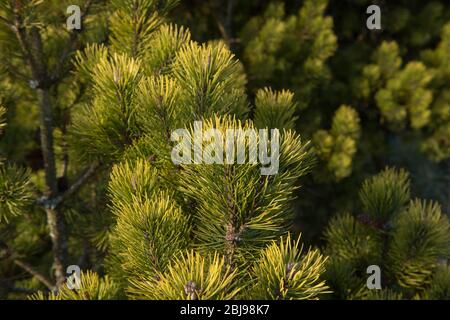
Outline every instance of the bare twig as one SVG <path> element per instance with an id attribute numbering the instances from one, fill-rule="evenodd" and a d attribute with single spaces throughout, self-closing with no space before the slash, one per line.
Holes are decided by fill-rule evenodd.
<path id="1" fill-rule="evenodd" d="M 234 0 L 228 0 L 227 3 L 227 11 L 225 21 L 225 27 L 229 36 L 230 40 L 232 38 L 233 30 L 233 14 L 234 4 Z"/>
<path id="2" fill-rule="evenodd" d="M 11 24 L 11 28 L 15 34 L 22 52 L 23 58 L 30 68 L 37 95 L 40 112 L 40 124 L 41 146 L 43 156 L 46 186 L 43 199 L 40 204 L 44 206 L 47 216 L 47 222 L 52 242 L 52 247 L 56 280 L 56 287 L 60 286 L 65 280 L 65 261 L 67 254 L 67 236 L 63 216 L 58 210 L 58 206 L 66 199 L 78 191 L 98 167 L 97 163 L 88 168 L 66 192 L 59 194 L 57 179 L 56 164 L 54 149 L 53 126 L 53 116 L 50 92 L 51 87 L 58 83 L 65 74 L 62 69 L 69 54 L 74 50 L 79 32 L 72 32 L 65 47 L 54 75 L 51 78 L 46 64 L 40 31 L 37 27 L 26 28 L 21 12 L 22 4 L 21 0 L 11 0 L 14 20 Z M 82 19 L 86 16 L 94 0 L 86 0 L 82 13 Z M 19 260 L 17 263 L 31 272 L 33 270 Z M 51 284 L 47 281 L 48 287 Z"/>
<path id="3" fill-rule="evenodd" d="M 29 34 L 23 24 L 23 20 L 20 13 L 21 7 L 21 1 L 13 0 L 14 24 L 14 30 L 23 54 L 30 67 L 33 79 L 37 83 L 36 89 L 40 111 L 40 125 L 41 147 L 43 155 L 46 187 L 45 194 L 50 199 L 58 195 L 56 168 L 54 150 L 52 108 L 49 89 L 50 85 L 47 69 L 45 62 L 41 36 L 40 31 L 35 27 L 31 27 Z M 55 208 L 45 207 L 52 245 L 54 260 L 55 274 L 58 286 L 64 282 L 65 276 L 64 262 L 67 254 L 67 242 L 63 217 Z"/>
<path id="4" fill-rule="evenodd" d="M 0 21 L 4 23 L 7 27 L 12 28 L 13 23 L 7 19 L 1 16 L 0 17 Z"/>
<path id="5" fill-rule="evenodd" d="M 57 196 L 50 200 L 51 202 L 52 207 L 55 208 L 58 206 L 68 198 L 77 192 L 85 183 L 91 176 L 93 176 L 96 171 L 100 166 L 100 164 L 98 163 L 94 163 L 89 166 L 89 168 L 85 170 L 69 188 L 62 194 Z"/>
<path id="6" fill-rule="evenodd" d="M 219 1 L 216 7 L 217 9 L 213 8 L 213 15 L 216 21 L 219 30 L 223 38 L 233 52 L 233 46 L 237 41 L 233 37 L 233 20 L 234 0 L 227 0 L 226 7 L 226 13 L 222 14 L 217 14 L 214 12 L 220 12 L 223 5 L 223 3 Z"/>
<path id="7" fill-rule="evenodd" d="M 35 277 L 47 287 L 51 291 L 55 290 L 55 286 L 47 277 L 36 270 L 30 265 L 27 263 L 18 259 L 14 259 L 14 263 Z"/>

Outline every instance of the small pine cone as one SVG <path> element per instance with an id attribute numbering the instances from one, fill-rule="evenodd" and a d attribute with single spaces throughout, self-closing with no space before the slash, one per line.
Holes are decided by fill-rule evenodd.
<path id="1" fill-rule="evenodd" d="M 290 278 L 290 277 L 295 275 L 296 271 L 295 268 L 297 267 L 297 263 L 293 262 L 289 262 L 286 267 L 285 276 L 286 278 Z"/>
<path id="2" fill-rule="evenodd" d="M 365 225 L 372 225 L 372 220 L 368 214 L 361 214 L 357 216 L 357 217 L 359 221 L 360 222 Z"/>
<path id="3" fill-rule="evenodd" d="M 197 284 L 191 280 L 185 285 L 184 286 L 184 290 L 187 295 L 189 300 L 198 300 L 197 291 Z"/>

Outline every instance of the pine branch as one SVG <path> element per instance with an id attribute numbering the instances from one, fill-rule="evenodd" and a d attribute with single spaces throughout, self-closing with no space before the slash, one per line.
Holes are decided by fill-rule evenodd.
<path id="1" fill-rule="evenodd" d="M 226 0 L 226 13 L 222 14 L 216 14 L 217 11 L 221 11 L 221 8 L 224 6 L 221 0 L 215 3 L 212 9 L 212 14 L 216 22 L 218 28 L 222 37 L 225 41 L 229 47 L 232 52 L 233 50 L 233 46 L 236 42 L 232 35 L 233 31 L 232 26 L 233 18 L 234 0 Z"/>
<path id="2" fill-rule="evenodd" d="M 70 197 L 78 191 L 96 172 L 100 165 L 100 164 L 96 162 L 92 164 L 78 177 L 78 178 L 69 188 L 67 191 L 60 195 L 50 200 L 50 204 L 55 208 L 65 201 L 66 199 Z"/>
<path id="3" fill-rule="evenodd" d="M 41 145 L 44 161 L 46 188 L 45 192 L 47 197 L 52 198 L 58 193 L 56 168 L 54 150 L 52 109 L 50 97 L 48 75 L 44 57 L 41 35 L 39 31 L 36 27 L 32 27 L 29 38 L 23 23 L 23 19 L 20 13 L 21 5 L 21 1 L 14 1 L 14 5 L 15 33 L 25 58 L 31 69 L 34 80 L 37 82 L 37 94 L 40 111 L 40 123 Z M 64 261 L 67 254 L 67 242 L 64 223 L 60 213 L 53 208 L 46 207 L 47 220 L 53 245 L 54 263 L 56 277 L 58 287 L 65 279 Z"/>
<path id="4" fill-rule="evenodd" d="M 58 193 L 55 158 L 54 153 L 53 126 L 52 111 L 52 107 L 50 103 L 50 95 L 48 90 L 39 90 L 37 91 L 41 113 L 41 146 L 44 158 L 46 184 L 47 190 L 45 192 L 50 199 L 58 194 Z M 67 237 L 63 218 L 61 212 L 57 211 L 55 207 L 45 207 L 50 234 L 52 240 L 52 244 L 54 259 L 55 274 L 58 286 L 62 284 L 65 279 L 65 259 L 67 255 Z"/>
<path id="5" fill-rule="evenodd" d="M 58 195 L 56 164 L 54 151 L 53 122 L 52 108 L 49 89 L 53 85 L 61 80 L 60 76 L 51 80 L 45 62 L 41 36 L 40 32 L 36 27 L 32 27 L 30 33 L 28 34 L 24 25 L 22 16 L 20 14 L 21 5 L 20 1 L 14 1 L 14 24 L 13 29 L 17 38 L 26 62 L 29 64 L 33 78 L 36 83 L 37 94 L 40 111 L 40 121 L 41 143 L 42 152 L 44 159 L 45 178 L 46 184 L 45 196 L 48 200 L 42 203 L 46 211 L 48 224 L 53 244 L 54 264 L 57 283 L 59 285 L 64 281 L 65 277 L 64 262 L 67 255 L 67 238 L 63 218 L 57 208 L 65 199 L 77 191 L 93 173 L 97 167 L 92 167 L 62 195 Z M 78 36 L 76 32 L 70 35 L 70 44 L 66 45 L 67 50 L 73 50 L 73 44 Z M 87 0 L 82 13 L 82 18 L 86 15 L 93 1 Z M 63 59 L 59 61 L 63 63 L 65 59 L 63 53 Z"/>
<path id="6" fill-rule="evenodd" d="M 79 281 L 80 289 L 78 290 L 73 290 L 66 286 L 62 287 L 57 293 L 53 292 L 47 294 L 40 291 L 28 298 L 32 300 L 115 300 L 121 298 L 118 284 L 107 276 L 101 278 L 94 272 L 89 270 L 81 273 Z"/>
<path id="7" fill-rule="evenodd" d="M 31 71 L 36 81 L 39 77 L 37 64 L 32 54 L 31 48 L 27 38 L 27 34 L 23 25 L 23 20 L 20 14 L 19 15 L 20 4 L 17 3 L 17 1 L 14 1 L 14 10 L 13 8 L 14 16 L 14 23 L 12 27 L 20 46 L 23 55 L 25 59 L 31 67 Z"/>
<path id="8" fill-rule="evenodd" d="M 227 10 L 226 21 L 226 26 L 228 30 L 228 33 L 231 37 L 232 35 L 232 30 L 233 14 L 234 4 L 234 0 L 228 0 L 227 3 Z"/>
<path id="9" fill-rule="evenodd" d="M 8 27 L 12 29 L 13 22 L 10 21 L 4 17 L 0 16 L 0 22 L 2 22 Z"/>
<path id="10" fill-rule="evenodd" d="M 53 291 L 55 290 L 55 286 L 47 277 L 36 270 L 30 265 L 27 263 L 18 259 L 14 259 L 14 263 L 35 277 L 46 286 L 49 290 Z"/>

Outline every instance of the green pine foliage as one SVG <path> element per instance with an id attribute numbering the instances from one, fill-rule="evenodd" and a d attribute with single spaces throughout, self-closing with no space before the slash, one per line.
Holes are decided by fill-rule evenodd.
<path id="1" fill-rule="evenodd" d="M 416 145 L 434 162 L 442 162 L 448 158 L 448 127 L 447 123 L 448 103 L 446 87 L 448 83 L 448 53 L 447 46 L 449 35 L 449 27 L 448 23 L 441 26 L 438 45 L 430 49 L 419 51 L 415 59 L 406 60 L 402 58 L 401 46 L 396 41 L 383 41 L 372 55 L 372 62 L 363 67 L 359 76 L 355 78 L 353 88 L 354 94 L 365 105 L 375 106 L 380 112 L 379 122 L 390 132 L 395 131 L 398 135 L 406 137 L 405 142 Z M 439 6 L 438 2 L 433 4 Z"/>
<path id="2" fill-rule="evenodd" d="M 164 22 L 164 16 L 173 3 L 169 1 L 155 11 L 156 1 L 135 1 L 132 11 L 129 6 L 133 1 L 112 1 L 113 14 L 109 20 L 109 44 L 92 44 L 74 54 L 73 80 L 83 93 L 71 110 L 71 120 L 65 131 L 64 139 L 71 147 L 70 155 L 78 165 L 93 163 L 110 169 L 107 190 L 98 190 L 100 198 L 106 191 L 109 201 L 101 207 L 111 218 L 105 220 L 104 213 L 92 213 L 92 218 L 81 217 L 82 205 L 66 211 L 67 220 L 88 227 L 88 232 L 79 234 L 79 227 L 72 227 L 68 242 L 75 248 L 80 246 L 79 236 L 85 242 L 97 241 L 98 254 L 90 259 L 106 256 L 104 263 L 107 279 L 89 271 L 81 275 L 81 288 L 71 291 L 62 284 L 57 284 L 57 293 L 48 294 L 41 291 L 31 297 L 37 299 L 110 299 L 122 294 L 131 299 L 238 299 L 255 297 L 267 299 L 317 298 L 328 288 L 320 279 L 325 259 L 318 250 L 300 250 L 298 242 L 281 236 L 288 235 L 293 216 L 291 205 L 299 179 L 310 170 L 312 159 L 309 143 L 305 141 L 292 129 L 295 107 L 292 93 L 285 91 L 276 94 L 268 87 L 258 101 L 257 126 L 280 126 L 279 167 L 278 174 L 271 176 L 261 175 L 262 165 L 251 162 L 242 164 L 207 165 L 173 164 L 170 151 L 176 146 L 172 136 L 173 130 L 185 128 L 191 139 L 200 120 L 204 132 L 214 128 L 225 134 L 227 129 L 258 129 L 249 117 L 249 102 L 245 92 L 246 78 L 242 66 L 224 43 L 219 41 L 202 44 L 192 41 L 186 29 Z M 277 281 L 271 284 L 271 292 L 280 292 L 275 296 L 262 294 L 258 288 L 267 281 L 262 275 L 273 274 Z M 256 268 L 259 256 L 263 259 L 282 258 L 276 268 L 271 264 Z M 275 113 L 282 115 L 277 123 L 264 123 Z M 291 270 L 287 278 L 278 271 L 279 266 Z M 43 200 L 46 210 L 54 210 L 44 201 L 59 201 L 57 197 Z M 238 136 L 248 149 L 252 139 Z M 258 146 L 263 136 L 256 135 Z M 204 141 L 205 153 L 209 144 Z"/>
<path id="3" fill-rule="evenodd" d="M 0 222 L 7 223 L 14 217 L 24 214 L 29 208 L 34 200 L 33 187 L 30 181 L 30 173 L 27 169 L 19 168 L 14 165 L 4 164 L 0 166 Z"/>
<path id="4" fill-rule="evenodd" d="M 327 287 L 318 279 L 323 270 L 323 256 L 317 251 L 309 251 L 302 256 L 298 241 L 292 245 L 290 238 L 277 244 L 280 236 L 285 234 L 292 218 L 289 204 L 298 179 L 309 170 L 311 155 L 306 144 L 292 131 L 282 133 L 280 151 L 280 172 L 274 176 L 261 176 L 259 164 L 223 165 L 218 164 L 202 165 L 183 164 L 175 167 L 168 159 L 161 159 L 161 169 L 155 168 L 153 163 L 141 158 L 124 162 L 113 167 L 109 187 L 113 213 L 117 216 L 115 225 L 110 234 L 111 247 L 108 262 L 109 273 L 120 280 L 128 297 L 144 299 L 230 299 L 234 298 L 287 299 L 298 297 L 318 297 Z M 290 279 L 284 279 L 272 265 L 261 267 L 255 257 L 276 254 L 271 251 L 263 251 L 270 245 L 271 250 L 280 250 L 287 257 L 279 262 L 286 267 L 291 263 L 305 264 L 305 276 L 293 282 L 299 284 L 288 294 L 283 291 Z M 212 128 L 220 129 L 224 134 L 229 128 L 240 129 L 254 128 L 251 121 L 242 122 L 228 116 L 203 121 L 203 133 Z M 264 286 L 265 279 L 257 279 L 263 274 L 273 274 L 278 280 L 270 285 L 274 292 L 284 292 L 278 296 L 262 294 L 255 286 Z M 193 135 L 195 129 L 190 126 L 189 133 Z M 292 261 L 285 260 L 292 254 Z M 223 273 L 224 268 L 229 268 L 229 272 Z"/>
<path id="5" fill-rule="evenodd" d="M 431 281 L 429 288 L 426 293 L 426 298 L 432 300 L 450 300 L 450 270 L 448 266 L 442 266 L 437 269 Z"/>
<path id="6" fill-rule="evenodd" d="M 325 277 L 334 293 L 334 297 L 356 299 L 406 299 L 419 298 L 445 297 L 445 290 L 449 285 L 448 280 L 439 267 L 439 259 L 448 259 L 450 252 L 450 224 L 448 219 L 441 211 L 440 205 L 435 202 L 417 199 L 410 200 L 409 191 L 409 179 L 406 172 L 386 169 L 378 175 L 364 182 L 360 194 L 362 205 L 360 214 L 354 215 L 347 213 L 336 215 L 330 222 L 325 232 L 326 246 L 325 252 L 331 257 Z M 382 291 L 366 289 L 366 268 L 371 265 L 377 265 L 381 268 Z"/>
<path id="7" fill-rule="evenodd" d="M 448 158 L 450 153 L 450 122 L 449 118 L 450 110 L 450 94 L 448 88 L 448 84 L 450 77 L 450 68 L 448 65 L 449 58 L 450 34 L 450 23 L 447 23 L 442 30 L 440 42 L 435 50 L 427 50 L 423 52 L 422 56 L 433 77 L 433 79 L 430 86 L 435 90 L 435 98 L 431 107 L 431 120 L 426 132 L 427 139 L 423 141 L 421 146 L 424 151 L 431 156 L 434 161 L 441 161 Z"/>
<path id="8" fill-rule="evenodd" d="M 342 105 L 335 113 L 333 117 L 331 129 L 329 131 L 325 130 L 319 130 L 314 134 L 313 139 L 317 154 L 323 165 L 327 168 L 326 172 L 317 173 L 322 176 L 322 179 L 327 179 L 331 173 L 335 180 L 343 179 L 351 174 L 353 157 L 356 152 L 358 142 L 360 134 L 360 120 L 356 111 L 351 106 Z"/>
<path id="9" fill-rule="evenodd" d="M 171 0 L 13 1 L 0 2 L 0 299 L 67 300 L 135 299 L 224 300 L 247 299 L 267 300 L 348 299 L 398 300 L 403 299 L 450 299 L 450 225 L 447 217 L 450 143 L 450 44 L 450 7 L 442 1 L 427 3 L 415 0 L 408 4 L 383 3 L 383 32 L 366 30 L 364 12 L 370 0 L 342 1 L 224 1 Z M 65 27 L 67 5 L 80 5 L 82 30 L 69 30 Z M 367 289 L 367 266 L 378 265 L 381 269 L 381 290 Z M 245 162 L 228 161 L 229 142 L 225 139 L 230 131 L 238 132 L 233 138 L 245 147 L 233 146 L 233 158 L 241 154 Z M 265 145 L 276 164 L 276 173 L 267 175 L 269 165 L 255 147 Z M 82 271 L 79 279 L 65 273 L 69 265 L 78 265 Z M 174 161 L 175 157 L 194 161 Z M 222 150 L 214 143 L 224 142 Z M 71 289 L 70 281 L 80 286 Z"/>
<path id="10" fill-rule="evenodd" d="M 107 276 L 101 278 L 94 272 L 88 271 L 81 273 L 79 281 L 79 289 L 71 289 L 65 284 L 59 289 L 57 293 L 52 292 L 48 293 L 39 292 L 29 296 L 29 300 L 111 300 L 120 298 L 120 293 L 118 285 Z"/>
<path id="11" fill-rule="evenodd" d="M 400 70 L 401 61 L 398 46 L 395 42 L 383 42 L 374 54 L 373 59 L 374 63 L 364 67 L 362 73 L 362 79 L 357 80 L 357 86 L 355 90 L 367 98 L 373 95 L 377 106 L 382 116 L 381 120 L 386 122 L 393 129 L 399 130 L 408 127 L 415 129 L 420 129 L 429 123 L 431 113 L 429 108 L 433 98 L 432 91 L 427 88 L 432 78 L 430 71 L 428 71 L 423 63 L 416 61 L 410 62 Z"/>
<path id="12" fill-rule="evenodd" d="M 409 175 L 404 170 L 396 171 L 389 169 L 384 171 L 370 180 L 366 180 L 363 184 L 359 195 L 363 206 L 363 210 L 371 215 L 373 219 L 383 222 L 386 221 L 396 213 L 400 211 L 403 206 L 410 198 L 410 194 Z"/>
<path id="13" fill-rule="evenodd" d="M 8 224 L 10 220 L 27 212 L 30 208 L 34 200 L 34 189 L 30 179 L 30 170 L 16 166 L 15 164 L 5 163 L 3 158 L 0 153 L 0 223 Z M 0 138 L 3 131 L 6 126 L 5 116 L 6 114 L 6 109 L 0 106 Z"/>
<path id="14" fill-rule="evenodd" d="M 270 88 L 260 89 L 256 94 L 255 103 L 255 111 L 254 122 L 257 128 L 268 128 L 291 129 L 295 128 L 295 122 L 297 118 L 295 114 L 297 108 L 296 104 L 293 100 L 294 94 L 288 90 L 274 91 Z"/>
<path id="15" fill-rule="evenodd" d="M 311 250 L 304 254 L 303 247 L 299 245 L 299 240 L 292 242 L 289 235 L 278 245 L 275 243 L 266 248 L 254 267 L 255 286 L 251 289 L 253 299 L 269 299 L 273 300 L 282 299 L 294 299 L 299 300 L 312 299 L 316 299 L 323 294 L 327 293 L 328 288 L 324 281 L 321 281 L 316 277 L 325 271 L 325 266 L 326 260 L 317 249 Z"/>
<path id="16" fill-rule="evenodd" d="M 279 2 L 270 3 L 265 12 L 260 16 L 253 17 L 242 29 L 241 40 L 244 44 L 243 53 L 243 60 L 254 87 L 273 86 L 277 89 L 290 89 L 295 93 L 300 108 L 306 108 L 317 92 L 317 87 L 329 78 L 329 71 L 325 62 L 335 52 L 337 39 L 333 31 L 333 22 L 331 18 L 323 15 L 328 1 L 305 1 L 298 13 L 293 15 L 287 14 L 283 3 Z M 295 74 L 295 77 L 289 77 L 288 74 Z M 276 85 L 271 79 L 277 79 Z"/>
<path id="17" fill-rule="evenodd" d="M 137 283 L 138 298 L 158 300 L 162 299 L 177 300 L 226 300 L 235 299 L 242 287 L 239 286 L 237 270 L 227 265 L 223 257 L 219 257 L 219 255 L 210 255 L 205 257 L 198 253 L 191 251 L 173 260 L 164 273 L 159 273 L 155 275 L 156 280 Z"/>

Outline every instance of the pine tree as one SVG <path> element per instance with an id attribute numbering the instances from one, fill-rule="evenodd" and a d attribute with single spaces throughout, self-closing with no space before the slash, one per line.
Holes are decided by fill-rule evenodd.
<path id="1" fill-rule="evenodd" d="M 328 286 L 320 279 L 326 259 L 317 249 L 306 249 L 288 232 L 292 219 L 291 202 L 299 179 L 309 171 L 312 160 L 310 145 L 290 128 L 294 115 L 284 110 L 292 110 L 292 92 L 265 89 L 256 103 L 258 128 L 248 116 L 249 105 L 245 90 L 246 78 L 240 63 L 222 42 L 200 44 L 191 40 L 189 30 L 166 22 L 164 16 L 176 1 L 115 1 L 109 1 L 111 11 L 107 29 L 102 25 L 94 26 L 92 31 L 107 35 L 108 41 L 86 39 L 81 50 L 70 49 L 71 62 L 64 60 L 64 75 L 53 80 L 51 59 L 55 53 L 41 44 L 62 41 L 50 33 L 56 25 L 43 28 L 42 13 L 55 3 L 32 2 L 26 6 L 14 1 L 3 6 L 4 25 L 15 31 L 16 41 L 34 47 L 24 48 L 22 60 L 15 62 L 28 64 L 41 115 L 41 145 L 45 163 L 45 192 L 37 199 L 42 171 L 32 172 L 12 166 L 2 168 L 2 220 L 3 258 L 26 270 L 34 277 L 24 284 L 28 290 L 43 289 L 34 280 L 40 281 L 50 292 L 40 291 L 30 297 L 34 299 L 108 299 L 122 297 L 145 299 L 314 299 L 326 292 Z M 225 134 L 227 129 L 257 129 L 275 125 L 280 126 L 279 173 L 273 176 L 261 175 L 261 165 L 251 163 L 218 165 L 173 164 L 170 153 L 175 144 L 170 133 L 183 128 L 193 136 L 196 129 L 194 121 L 202 123 L 204 132 L 213 127 Z M 38 242 L 35 247 L 39 270 L 25 261 L 33 248 L 23 248 L 20 237 L 11 239 L 24 229 L 29 233 L 22 241 L 51 236 L 53 251 L 50 255 Z M 71 290 L 64 281 L 65 268 L 72 261 L 81 261 L 86 267 L 79 280 L 80 289 Z M 56 178 L 56 165 L 66 173 L 80 167 L 88 167 L 68 188 L 61 189 Z M 19 19 L 19 31 L 9 24 L 10 19 Z M 55 278 L 45 270 L 52 264 L 55 269 Z M 42 208 L 47 211 L 47 229 L 41 214 Z M 279 114 L 277 123 L 272 123 L 272 114 Z M 250 148 L 250 140 L 244 138 L 245 147 Z M 13 283 L 7 288 L 15 289 L 20 283 Z M 96 174 L 95 184 L 87 180 Z"/>
<path id="2" fill-rule="evenodd" d="M 103 299 L 354 299 L 449 299 L 450 226 L 448 221 L 449 91 L 449 6 L 442 1 L 411 1 L 409 6 L 383 2 L 383 32 L 364 30 L 366 16 L 358 14 L 372 1 L 360 0 L 341 3 L 330 1 L 258 1 L 138 0 L 30 1 L 6 0 L 0 7 L 0 298 L 92 300 Z M 227 162 L 229 146 L 213 147 L 231 131 L 257 133 L 234 137 L 243 144 L 243 163 Z M 268 167 L 251 157 L 252 146 L 265 145 L 278 166 L 277 174 L 267 174 Z M 66 29 L 67 7 L 75 3 L 81 7 L 81 30 Z M 381 267 L 382 290 L 367 289 L 367 268 L 373 264 Z M 406 165 L 415 183 L 411 186 L 406 170 L 387 169 L 368 179 L 387 165 Z M 67 267 L 76 265 L 82 270 L 67 278 Z M 320 244 L 319 235 L 324 235 L 325 248 L 311 246 Z M 197 150 L 195 141 L 198 133 L 204 135 Z M 420 11 L 420 26 L 416 26 L 415 11 Z M 435 200 L 419 200 L 414 197 L 439 199 L 444 209 Z M 361 184 L 360 201 L 354 201 Z M 193 161 L 173 161 L 185 157 Z"/>

